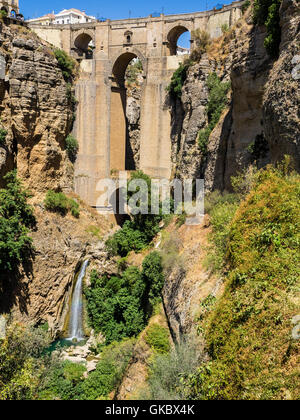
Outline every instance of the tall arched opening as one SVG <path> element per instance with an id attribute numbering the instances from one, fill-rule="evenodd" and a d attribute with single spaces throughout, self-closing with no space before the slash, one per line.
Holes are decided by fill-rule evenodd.
<path id="1" fill-rule="evenodd" d="M 139 90 L 139 98 L 137 98 L 137 104 L 141 98 L 141 84 L 143 69 L 142 64 L 137 55 L 132 52 L 126 52 L 119 57 L 114 63 L 112 71 L 112 76 L 110 114 L 110 171 L 130 170 L 134 170 L 138 169 L 139 152 L 139 137 L 138 133 L 140 108 L 139 104 L 135 107 L 134 102 L 135 100 L 131 95 L 134 90 L 136 95 Z M 133 128 L 136 131 L 133 137 L 132 132 Z M 130 117 L 127 113 L 132 111 Z M 129 92 L 131 97 L 126 97 Z M 129 109 L 132 104 L 132 110 Z M 133 115 L 138 112 L 138 115 Z"/>
<path id="2" fill-rule="evenodd" d="M 89 34 L 85 33 L 81 33 L 81 34 L 77 36 L 74 42 L 75 51 L 77 52 L 78 56 L 87 59 L 92 59 L 93 57 L 93 52 L 95 47 L 94 42 L 92 38 Z"/>
<path id="3" fill-rule="evenodd" d="M 173 56 L 174 55 L 178 55 L 186 53 L 189 53 L 190 47 L 190 39 L 191 39 L 189 30 L 186 27 L 182 26 L 177 26 L 173 28 L 172 28 L 169 33 L 167 38 L 168 40 L 169 55 Z"/>

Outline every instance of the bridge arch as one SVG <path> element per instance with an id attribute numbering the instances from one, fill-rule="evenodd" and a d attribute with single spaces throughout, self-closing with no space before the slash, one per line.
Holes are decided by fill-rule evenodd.
<path id="1" fill-rule="evenodd" d="M 146 61 L 142 54 L 138 51 L 131 49 L 120 54 L 112 61 L 111 76 L 110 118 L 110 167 L 111 171 L 116 170 L 132 170 L 136 169 L 129 137 L 128 124 L 126 112 L 127 102 L 127 90 L 125 84 L 125 78 L 126 70 L 131 61 L 138 58 L 141 61 L 143 69 L 143 77 L 145 74 L 145 69 Z"/>
<path id="2" fill-rule="evenodd" d="M 190 32 L 190 29 L 186 26 L 180 24 L 173 27 L 173 28 L 169 30 L 167 37 L 169 51 L 169 55 L 176 55 L 177 53 L 177 44 L 180 37 L 182 35 L 187 32 Z"/>
<path id="3" fill-rule="evenodd" d="M 94 38 L 94 32 L 92 31 L 86 30 L 82 30 L 74 33 L 73 40 L 73 46 L 72 50 L 76 52 L 78 58 L 84 58 L 88 59 L 93 58 L 93 51 L 95 47 Z"/>

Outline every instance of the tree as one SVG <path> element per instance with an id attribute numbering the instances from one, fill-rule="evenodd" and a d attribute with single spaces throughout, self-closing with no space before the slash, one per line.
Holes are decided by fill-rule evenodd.
<path id="1" fill-rule="evenodd" d="M 29 230 L 35 228 L 36 222 L 32 206 L 27 204 L 27 200 L 30 196 L 29 192 L 24 189 L 22 183 L 17 177 L 16 170 L 8 173 L 4 178 L 7 184 L 5 188 L 0 190 L 0 273 L 4 275 L 17 269 L 18 265 L 27 261 L 30 257 L 33 250 L 32 239 L 28 236 Z"/>

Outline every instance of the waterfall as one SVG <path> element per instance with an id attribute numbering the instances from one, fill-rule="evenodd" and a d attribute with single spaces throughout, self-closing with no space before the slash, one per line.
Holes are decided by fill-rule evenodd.
<path id="1" fill-rule="evenodd" d="M 85 276 L 86 270 L 89 262 L 87 259 L 82 265 L 79 273 L 73 294 L 72 298 L 70 316 L 69 329 L 69 333 L 68 340 L 74 340 L 79 341 L 84 339 L 83 328 L 83 314 L 82 291 L 82 283 Z"/>

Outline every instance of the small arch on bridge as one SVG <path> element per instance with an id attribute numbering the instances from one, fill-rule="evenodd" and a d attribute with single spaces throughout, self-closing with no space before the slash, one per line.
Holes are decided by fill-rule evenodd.
<path id="1" fill-rule="evenodd" d="M 130 63 L 136 60 L 140 60 L 142 69 L 140 74 L 143 74 L 143 60 L 134 52 L 127 51 L 119 56 L 115 61 L 112 68 L 111 85 L 110 118 L 110 170 L 136 170 L 136 164 L 129 134 L 129 125 L 126 113 L 127 105 L 127 88 L 125 83 L 126 79 L 126 71 Z"/>
<path id="2" fill-rule="evenodd" d="M 93 57 L 93 52 L 95 47 L 93 39 L 91 35 L 87 33 L 84 32 L 80 34 L 75 38 L 74 45 L 75 49 L 79 57 L 82 57 L 86 59 L 92 59 Z"/>
<path id="3" fill-rule="evenodd" d="M 169 55 L 173 56 L 174 55 L 181 54 L 185 52 L 188 53 L 190 48 L 189 42 L 190 40 L 190 34 L 189 29 L 184 26 L 180 25 L 177 26 L 172 28 L 169 32 L 167 37 L 169 50 Z M 181 46 L 180 39 L 183 39 L 184 44 L 182 45 Z"/>
<path id="4" fill-rule="evenodd" d="M 8 8 L 4 6 L 2 8 L 1 6 L 1 11 L 5 12 L 7 15 L 8 17 L 9 12 Z"/>

